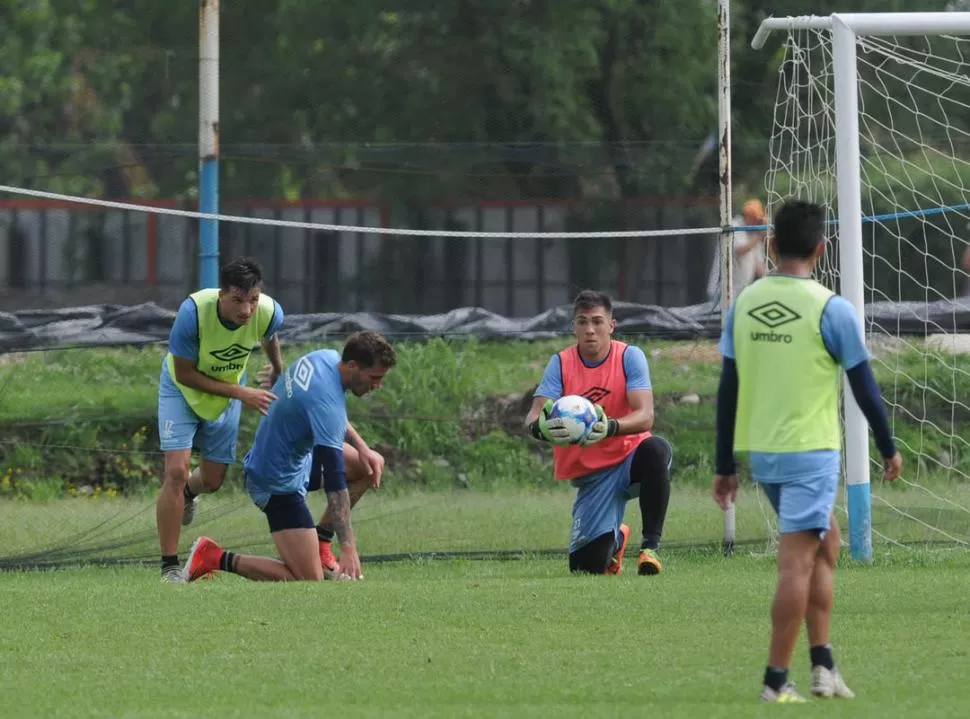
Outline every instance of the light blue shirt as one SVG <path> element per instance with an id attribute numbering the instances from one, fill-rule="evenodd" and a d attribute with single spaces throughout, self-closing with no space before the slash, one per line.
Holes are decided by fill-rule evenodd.
<path id="1" fill-rule="evenodd" d="M 848 370 L 870 359 L 859 324 L 855 308 L 844 297 L 836 295 L 829 300 L 822 313 L 820 330 L 825 347 L 843 369 Z M 821 450 L 810 452 L 784 453 L 749 453 L 748 460 L 752 476 L 759 482 L 779 482 L 831 473 L 840 472 L 840 452 L 836 450 Z M 735 359 L 733 334 L 734 318 L 734 304 L 728 310 L 719 346 L 720 352 L 725 358 Z"/>
<path id="2" fill-rule="evenodd" d="M 252 446 L 242 463 L 248 481 L 270 493 L 292 492 L 295 485 L 304 487 L 309 474 L 314 444 L 342 450 L 348 424 L 345 392 L 338 370 L 340 355 L 336 350 L 325 349 L 312 352 L 302 357 L 285 371 L 271 389 L 278 399 L 271 403 L 268 413 L 259 423 Z"/>
<path id="3" fill-rule="evenodd" d="M 623 356 L 623 364 L 627 379 L 627 391 L 648 390 L 652 388 L 648 363 L 645 354 L 639 347 L 628 345 Z M 550 358 L 534 396 L 557 400 L 562 396 L 563 388 L 561 361 L 558 352 Z M 589 362 L 581 357 L 584 365 L 590 368 L 595 368 L 604 362 L 607 358 L 597 362 Z"/>
<path id="4" fill-rule="evenodd" d="M 197 362 L 199 353 L 198 314 L 196 303 L 190 298 L 186 298 L 179 308 L 169 334 L 169 351 L 175 356 Z M 279 303 L 274 300 L 274 313 L 264 337 L 268 341 L 284 326 L 284 313 Z M 167 362 L 163 361 L 160 379 L 160 391 L 168 394 L 179 391 L 168 371 Z M 223 325 L 230 330 L 238 329 L 238 325 L 223 321 L 219 318 Z"/>

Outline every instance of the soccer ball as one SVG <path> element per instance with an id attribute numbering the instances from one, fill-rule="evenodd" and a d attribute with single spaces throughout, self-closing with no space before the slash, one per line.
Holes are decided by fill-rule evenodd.
<path id="1" fill-rule="evenodd" d="M 549 419 L 561 418 L 569 434 L 569 440 L 571 444 L 577 444 L 585 439 L 593 425 L 597 420 L 597 415 L 595 407 L 588 399 L 577 395 L 567 395 L 557 400 L 554 404 L 549 415 Z"/>

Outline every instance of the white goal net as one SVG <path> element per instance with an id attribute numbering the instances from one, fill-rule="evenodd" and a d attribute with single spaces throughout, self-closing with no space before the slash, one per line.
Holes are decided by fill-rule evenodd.
<path id="1" fill-rule="evenodd" d="M 903 480 L 891 487 L 881 481 L 881 461 L 870 441 L 871 533 L 874 546 L 961 546 L 970 541 L 970 330 L 968 286 L 970 214 L 970 39 L 943 34 L 913 34 L 910 28 L 891 35 L 883 29 L 858 32 L 855 37 L 858 80 L 858 160 L 861 183 L 862 243 L 866 336 L 904 466 Z M 847 70 L 834 61 L 832 30 L 820 19 L 791 19 L 777 37 L 782 39 L 784 58 L 780 66 L 766 187 L 769 216 L 787 196 L 822 202 L 828 209 L 831 222 L 830 246 L 819 268 L 819 279 L 835 291 L 846 293 L 838 246 L 839 178 L 837 171 L 837 127 L 841 121 L 836 100 L 836 75 Z M 964 13 L 952 13 L 954 29 L 967 20 Z M 840 509 L 847 511 L 844 491 Z"/>

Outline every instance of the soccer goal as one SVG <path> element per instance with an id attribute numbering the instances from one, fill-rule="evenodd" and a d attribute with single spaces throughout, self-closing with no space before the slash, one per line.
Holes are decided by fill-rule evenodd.
<path id="1" fill-rule="evenodd" d="M 772 34 L 782 36 L 783 59 L 780 64 L 766 188 L 769 216 L 785 197 L 795 196 L 822 203 L 830 210 L 830 249 L 819 268 L 819 280 L 849 299 L 859 311 L 876 373 L 884 390 L 894 433 L 905 463 L 902 482 L 882 487 L 879 455 L 870 445 L 869 430 L 846 384 L 843 395 L 845 489 L 841 506 L 848 518 L 851 557 L 867 562 L 872 557 L 874 535 L 880 545 L 965 545 L 970 539 L 970 361 L 965 353 L 970 349 L 966 252 L 970 235 L 970 43 L 970 12 L 841 14 L 766 19 L 751 43 L 760 50 Z"/>

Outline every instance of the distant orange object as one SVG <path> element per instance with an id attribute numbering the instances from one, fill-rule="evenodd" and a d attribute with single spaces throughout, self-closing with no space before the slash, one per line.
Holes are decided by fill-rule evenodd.
<path id="1" fill-rule="evenodd" d="M 765 211 L 761 201 L 757 199 L 749 199 L 744 204 L 742 208 L 742 214 L 747 218 L 755 218 L 760 222 L 764 223 L 766 219 Z"/>

